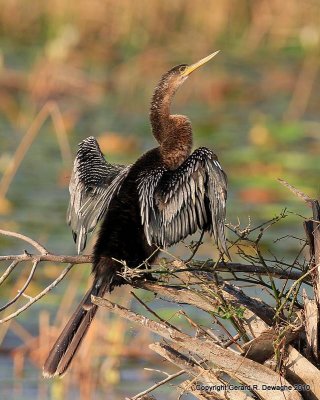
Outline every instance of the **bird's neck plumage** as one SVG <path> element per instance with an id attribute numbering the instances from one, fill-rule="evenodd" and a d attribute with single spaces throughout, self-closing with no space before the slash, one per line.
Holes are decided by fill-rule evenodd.
<path id="1" fill-rule="evenodd" d="M 192 147 L 192 130 L 190 121 L 186 116 L 170 114 L 170 106 L 177 87 L 169 85 L 165 79 L 162 79 L 154 92 L 152 99 L 150 111 L 150 120 L 153 134 L 160 146 L 159 148 L 162 158 L 165 167 L 171 170 L 178 168 L 185 160 L 190 155 Z"/>

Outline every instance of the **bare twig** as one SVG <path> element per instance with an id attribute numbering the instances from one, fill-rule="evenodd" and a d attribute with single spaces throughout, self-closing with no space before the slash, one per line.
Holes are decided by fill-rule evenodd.
<path id="1" fill-rule="evenodd" d="M 202 241 L 204 234 L 204 232 L 206 231 L 202 230 L 200 237 L 193 250 L 192 253 L 188 259 L 183 262 L 186 264 L 187 264 L 193 259 L 199 248 L 202 242 Z"/>
<path id="2" fill-rule="evenodd" d="M 32 305 L 39 300 L 55 287 L 66 275 L 71 269 L 72 268 L 74 264 L 69 264 L 62 272 L 55 281 L 54 281 L 41 292 L 22 307 L 21 307 L 15 312 L 11 314 L 0 320 L 0 324 L 8 321 L 14 318 L 27 309 Z"/>
<path id="3" fill-rule="evenodd" d="M 81 264 L 92 263 L 93 259 L 92 255 L 80 255 L 76 256 L 56 255 L 51 253 L 41 254 L 40 255 L 36 254 L 31 254 L 26 252 L 19 255 L 0 256 L 0 261 L 15 261 L 19 262 L 26 261 L 32 261 L 32 262 L 36 261 L 40 262 L 43 261 L 47 261 L 64 264 L 67 263 L 77 264 Z"/>
<path id="4" fill-rule="evenodd" d="M 299 198 L 301 199 L 310 207 L 313 200 L 306 194 L 296 188 L 284 180 L 279 178 L 278 179 L 278 180 L 282 185 L 286 187 L 294 194 Z"/>
<path id="5" fill-rule="evenodd" d="M 19 260 L 14 260 L 5 271 L 0 278 L 0 286 L 6 279 L 19 263 Z"/>
<path id="6" fill-rule="evenodd" d="M 22 296 L 29 285 L 33 277 L 37 266 L 39 262 L 37 261 L 36 260 L 33 264 L 32 268 L 28 277 L 26 281 L 21 290 L 19 290 L 17 295 L 11 300 L 4 305 L 5 306 L 0 307 L 0 311 L 2 311 L 4 310 L 13 304 Z"/>
<path id="7" fill-rule="evenodd" d="M 171 328 L 176 329 L 180 331 L 180 330 L 167 321 L 165 320 L 154 311 L 144 302 L 133 292 L 131 292 L 132 296 L 150 313 L 155 316 L 158 320 L 166 324 L 171 327 Z"/>
<path id="8" fill-rule="evenodd" d="M 8 231 L 0 229 L 0 235 L 8 236 L 10 237 L 14 237 L 22 240 L 30 244 L 31 245 L 40 252 L 40 254 L 44 255 L 48 253 L 48 251 L 41 245 L 36 241 L 26 236 L 19 233 Z"/>
<path id="9" fill-rule="evenodd" d="M 176 373 L 168 376 L 164 379 L 145 390 L 130 398 L 132 399 L 129 400 L 137 400 L 141 398 L 143 396 L 153 391 L 159 387 L 165 384 L 182 375 L 186 372 L 185 370 L 181 370 Z"/>

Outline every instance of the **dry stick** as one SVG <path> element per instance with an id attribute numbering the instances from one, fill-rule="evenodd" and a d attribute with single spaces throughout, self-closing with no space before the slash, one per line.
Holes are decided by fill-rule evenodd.
<path id="1" fill-rule="evenodd" d="M 290 279 L 294 280 L 300 278 L 302 274 L 300 272 L 288 271 L 273 267 L 268 267 L 268 272 L 263 266 L 257 265 L 247 264 L 235 263 L 215 262 L 210 260 L 206 261 L 199 261 L 195 260 L 189 263 L 190 269 L 188 266 L 187 270 L 191 271 L 196 268 L 198 270 L 200 269 L 204 271 L 212 272 L 213 267 L 215 271 L 224 272 L 231 272 L 229 273 L 240 272 L 254 274 L 268 275 L 269 274 L 277 278 L 282 279 Z"/>
<path id="2" fill-rule="evenodd" d="M 4 310 L 13 304 L 22 296 L 29 285 L 34 275 L 36 269 L 39 262 L 37 261 L 36 260 L 33 264 L 32 268 L 28 277 L 26 281 L 21 290 L 19 290 L 17 295 L 11 300 L 4 305 L 5 306 L 0 307 L 0 312 Z"/>
<path id="3" fill-rule="evenodd" d="M 294 282 L 288 291 L 283 302 L 282 302 L 280 306 L 277 310 L 275 316 L 276 317 L 277 317 L 285 306 L 292 292 L 298 284 L 299 284 L 308 276 L 315 270 L 319 268 L 319 265 L 317 264 L 312 268 L 307 271 L 307 272 Z"/>
<path id="4" fill-rule="evenodd" d="M 34 119 L 26 133 L 23 137 L 12 159 L 4 173 L 0 183 L 0 197 L 5 197 L 12 181 L 19 167 L 29 148 L 36 137 L 41 127 L 49 115 L 51 114 L 56 130 L 56 132 L 61 151 L 62 157 L 67 164 L 71 158 L 71 151 L 68 144 L 64 128 L 62 128 L 63 123 L 61 115 L 59 116 L 58 108 L 55 102 L 47 102 Z"/>
<path id="5" fill-rule="evenodd" d="M 200 278 L 201 283 L 202 281 L 202 287 L 205 293 L 210 297 L 217 298 L 219 306 L 225 311 L 229 309 L 230 305 L 228 300 L 223 295 L 228 294 L 223 291 L 219 285 L 219 281 L 216 274 L 205 274 L 205 276 L 210 276 L 210 281 L 211 279 L 213 283 L 208 285 L 208 280 L 202 278 L 200 273 L 188 273 L 191 277 L 195 276 Z M 233 326 L 245 341 L 249 341 L 249 337 L 247 335 L 242 322 L 232 313 L 230 316 L 229 320 Z M 223 330 L 226 333 L 230 340 L 233 340 L 233 335 L 225 327 L 215 315 L 214 317 L 215 321 Z M 236 341 L 233 343 L 242 351 L 241 345 Z M 212 292 L 211 285 L 214 284 L 214 289 Z"/>
<path id="6" fill-rule="evenodd" d="M 222 287 L 218 286 L 224 297 L 228 302 L 232 302 L 238 305 L 242 305 L 256 315 L 265 322 L 271 326 L 273 320 L 274 314 L 274 310 L 270 306 L 258 299 L 252 298 L 247 295 L 238 287 L 227 282 L 223 282 L 219 280 L 218 284 L 223 284 Z M 203 276 L 209 288 L 213 287 L 213 290 L 217 290 L 217 285 L 214 276 L 209 272 L 197 271 L 195 275 Z"/>
<path id="7" fill-rule="evenodd" d="M 193 258 L 197 252 L 202 242 L 202 241 L 204 234 L 204 232 L 206 231 L 202 230 L 200 237 L 193 250 L 191 255 L 188 259 L 183 262 L 186 264 L 187 264 L 191 261 L 192 261 Z"/>
<path id="8" fill-rule="evenodd" d="M 46 254 L 48 253 L 47 249 L 36 241 L 32 239 L 31 238 L 19 233 L 8 231 L 0 229 L 0 234 L 5 236 L 14 237 L 22 240 L 25 241 L 30 244 L 35 248 L 42 254 Z M 4 259 L 6 258 L 1 258 Z"/>
<path id="9" fill-rule="evenodd" d="M 20 255 L 10 255 L 0 256 L 0 261 L 49 261 L 61 263 L 70 263 L 75 264 L 92 263 L 94 257 L 90 255 L 68 256 L 51 254 L 46 248 L 36 241 L 25 235 L 18 233 L 0 229 L 0 235 L 8 236 L 20 239 L 30 244 L 40 252 L 40 255 L 34 255 L 26 252 Z M 267 271 L 263 267 L 250 264 L 230 263 L 226 264 L 225 262 L 215 262 L 210 260 L 204 261 L 199 261 L 195 260 L 189 263 L 189 267 L 179 269 L 175 269 L 175 272 L 181 272 L 197 270 L 212 272 L 213 267 L 216 271 L 225 272 L 244 272 L 256 274 L 267 274 Z M 290 279 L 294 280 L 299 279 L 302 275 L 301 273 L 281 270 L 273 267 L 268 268 L 268 273 L 273 276 L 282 279 Z M 165 271 L 161 270 L 157 271 L 153 270 L 152 273 L 162 273 Z M 165 258 L 164 260 L 167 264 L 171 264 Z M 146 271 L 140 271 L 142 274 Z"/>
<path id="10" fill-rule="evenodd" d="M 307 345 L 307 354 L 309 357 L 312 353 L 317 360 L 318 356 L 318 343 L 319 339 L 318 335 L 319 317 L 317 304 L 315 300 L 309 299 L 304 288 L 302 295 L 304 303 L 304 313 L 305 329 Z"/>
<path id="11" fill-rule="evenodd" d="M 166 324 L 172 328 L 181 331 L 180 329 L 174 326 L 169 322 L 165 320 L 154 311 L 145 303 L 133 292 L 131 290 L 131 295 L 148 311 L 158 319 L 162 322 Z"/>
<path id="12" fill-rule="evenodd" d="M 93 256 L 89 255 L 68 256 L 66 255 L 56 255 L 51 253 L 41 254 L 42 255 L 25 253 L 24 254 L 16 255 L 0 256 L 0 261 L 7 261 L 11 260 L 19 262 L 26 261 L 49 261 L 63 264 L 65 263 L 80 264 L 93 263 Z"/>
<path id="13" fill-rule="evenodd" d="M 286 380 L 273 371 L 266 367 L 250 360 L 246 359 L 235 353 L 229 350 L 224 349 L 214 343 L 207 341 L 203 341 L 172 329 L 164 324 L 149 319 L 144 316 L 139 315 L 119 305 L 113 303 L 106 299 L 91 296 L 92 302 L 97 305 L 106 308 L 122 317 L 134 322 L 175 343 L 189 351 L 196 354 L 200 357 L 214 362 L 215 366 L 226 372 L 232 376 L 251 386 L 258 381 L 261 385 L 265 384 L 270 385 L 279 385 L 280 383 L 284 385 L 290 385 Z M 261 386 L 256 391 L 262 399 L 277 400 L 284 399 L 282 390 L 275 390 L 270 393 L 262 390 Z M 297 391 L 293 390 L 286 394 L 286 400 L 302 400 L 300 395 Z"/>
<path id="14" fill-rule="evenodd" d="M 312 202 L 313 200 L 306 194 L 296 188 L 290 184 L 286 181 L 280 178 L 278 178 L 278 180 L 282 185 L 286 187 L 294 194 L 299 198 L 301 199 L 310 207 L 312 206 Z"/>
<path id="15" fill-rule="evenodd" d="M 298 384 L 309 385 L 311 390 L 304 390 L 303 396 L 305 400 L 320 400 L 320 373 L 319 369 L 303 356 L 290 344 L 287 349 L 287 358 L 284 365 L 286 374 L 290 382 Z"/>
<path id="16" fill-rule="evenodd" d="M 212 337 L 208 330 L 207 330 L 203 328 L 194 321 L 187 315 L 185 311 L 181 310 L 180 309 L 180 313 L 184 316 L 191 326 L 195 328 L 197 331 L 202 332 L 204 336 L 205 335 L 210 337 L 210 339 L 214 339 L 215 343 L 218 343 L 220 347 L 226 348 L 233 344 L 237 346 L 241 353 L 243 349 L 242 349 L 241 345 L 236 341 L 241 338 L 240 334 L 233 336 L 215 316 L 213 316 L 213 318 L 216 324 L 225 332 L 229 339 L 229 341 L 223 344 L 218 341 L 217 341 L 215 336 Z"/>
<path id="17" fill-rule="evenodd" d="M 211 370 L 209 371 L 203 368 L 197 363 L 192 360 L 181 353 L 174 347 L 164 344 L 157 343 L 149 344 L 149 348 L 160 355 L 171 363 L 179 367 L 180 368 L 184 368 L 187 373 L 192 377 L 211 385 L 221 385 L 221 383 Z M 225 399 L 215 391 L 213 391 L 214 397 L 212 398 L 219 400 Z"/>
<path id="18" fill-rule="evenodd" d="M 138 400 L 138 399 L 154 390 L 179 376 L 183 375 L 186 371 L 184 370 L 180 370 L 180 371 L 174 374 L 167 376 L 167 378 L 166 378 L 152 386 L 145 390 L 130 398 L 130 400 Z"/>
<path id="19" fill-rule="evenodd" d="M 252 397 L 246 395 L 245 393 L 238 390 L 230 390 L 227 388 L 224 390 L 217 390 L 217 387 L 220 387 L 224 384 L 225 378 L 222 371 L 211 369 L 207 369 L 202 367 L 201 363 L 196 363 L 180 352 L 180 347 L 174 344 L 169 345 L 160 343 L 155 343 L 148 346 L 153 350 L 170 362 L 181 368 L 185 369 L 187 373 L 195 379 L 200 381 L 207 385 L 211 386 L 210 394 L 216 396 L 211 398 L 222 400 L 226 399 L 233 400 L 245 400 L 252 399 Z M 203 390 L 203 394 L 208 393 Z"/>
<path id="20" fill-rule="evenodd" d="M 34 298 L 30 299 L 30 301 L 20 308 L 15 312 L 0 320 L 0 324 L 8 321 L 17 316 L 28 308 L 40 299 L 50 291 L 64 278 L 66 274 L 70 271 L 74 264 L 69 264 L 62 272 L 54 282 L 53 282 L 48 286 Z"/>
<path id="21" fill-rule="evenodd" d="M 199 261 L 195 260 L 191 263 L 189 263 L 190 267 L 186 268 L 177 269 L 173 272 L 177 273 L 189 271 L 193 271 L 212 272 L 212 267 L 215 266 L 215 271 L 220 272 L 231 272 L 230 269 L 234 272 L 249 272 L 264 275 L 268 274 L 264 267 L 247 264 L 233 263 L 229 263 L 228 266 L 224 263 L 220 262 L 216 263 L 212 261 Z M 78 264 L 93 263 L 93 255 L 80 255 L 76 256 L 58 255 L 48 252 L 45 254 L 34 254 L 26 253 L 18 255 L 12 255 L 0 256 L 0 261 L 50 261 L 60 263 L 69 263 Z M 302 273 L 300 273 L 289 271 L 285 271 L 275 268 L 269 269 L 269 274 L 280 279 L 291 279 L 293 280 L 301 278 Z M 145 269 L 147 270 L 140 270 L 139 274 L 143 275 L 145 272 L 163 274 L 171 271 Z M 205 264 L 205 268 L 200 266 Z"/>
<path id="22" fill-rule="evenodd" d="M 274 311 L 269 309 L 263 302 L 251 298 L 247 296 L 238 288 L 232 285 L 225 283 L 222 288 L 225 299 L 232 305 L 237 307 L 240 305 L 245 307 L 244 318 L 247 328 L 247 333 L 255 337 L 268 327 L 263 321 L 266 321 L 269 325 L 273 323 Z M 218 301 L 214 298 L 209 297 L 200 291 L 192 290 L 180 287 L 166 286 L 148 282 L 136 282 L 134 286 L 154 292 L 161 298 L 165 300 L 169 299 L 173 302 L 180 304 L 187 304 L 210 313 L 211 316 L 218 305 Z M 211 281 L 212 279 L 208 277 L 207 282 Z M 252 333 L 254 329 L 257 333 Z M 235 341 L 233 337 L 231 341 Z"/>
<path id="23" fill-rule="evenodd" d="M 2 284 L 14 269 L 19 263 L 21 261 L 17 260 L 14 260 L 5 271 L 0 278 L 0 285 Z"/>

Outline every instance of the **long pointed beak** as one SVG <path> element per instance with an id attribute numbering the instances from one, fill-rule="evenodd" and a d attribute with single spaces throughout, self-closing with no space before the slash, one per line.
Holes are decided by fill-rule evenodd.
<path id="1" fill-rule="evenodd" d="M 201 66 L 208 62 L 210 60 L 220 52 L 220 50 L 217 51 L 211 54 L 197 62 L 187 67 L 183 73 L 180 75 L 185 76 L 191 75 L 190 74 Z"/>

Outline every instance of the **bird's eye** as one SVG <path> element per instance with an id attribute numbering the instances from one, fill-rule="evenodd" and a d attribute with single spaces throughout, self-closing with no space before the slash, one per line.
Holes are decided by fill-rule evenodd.
<path id="1" fill-rule="evenodd" d="M 185 71 L 186 67 L 187 66 L 182 66 L 179 68 L 179 72 L 182 73 Z"/>

